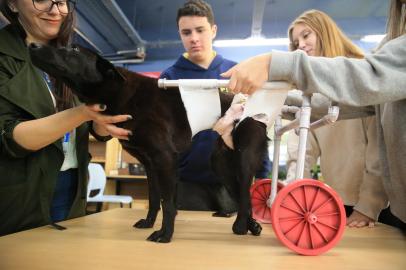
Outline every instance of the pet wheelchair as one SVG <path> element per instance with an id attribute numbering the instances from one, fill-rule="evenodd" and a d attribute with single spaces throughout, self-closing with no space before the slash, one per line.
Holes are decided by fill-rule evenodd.
<path id="1" fill-rule="evenodd" d="M 293 86 L 284 82 L 270 82 L 263 85 L 262 89 L 276 93 L 285 93 L 284 97 L 280 103 L 275 106 L 270 114 L 271 121 L 274 121 L 274 146 L 272 176 L 277 176 L 279 167 L 280 144 L 282 135 L 288 131 L 294 129 L 298 130 L 299 140 L 297 166 L 294 180 L 288 181 L 272 181 L 268 179 L 258 180 L 250 188 L 252 212 L 253 218 L 262 223 L 271 223 L 276 236 L 281 243 L 296 253 L 304 255 L 319 255 L 334 247 L 340 240 L 343 234 L 346 223 L 345 211 L 342 200 L 334 190 L 322 182 L 311 179 L 303 179 L 308 131 L 333 123 L 337 120 L 339 112 L 338 106 L 329 105 L 328 114 L 313 123 L 310 122 L 311 110 L 311 95 L 302 95 L 302 104 L 300 108 L 283 106 L 287 93 Z M 173 80 L 159 79 L 158 84 L 160 88 L 177 87 L 183 83 L 196 83 L 205 88 L 227 88 L 228 80 Z M 283 127 L 282 123 L 282 112 L 289 113 L 294 113 L 297 118 Z"/>

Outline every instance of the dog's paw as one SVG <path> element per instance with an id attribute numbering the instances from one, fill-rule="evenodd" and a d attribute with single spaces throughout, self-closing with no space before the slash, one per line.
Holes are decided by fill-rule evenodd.
<path id="1" fill-rule="evenodd" d="M 248 233 L 248 229 L 247 222 L 243 220 L 237 218 L 237 219 L 234 223 L 232 229 L 234 233 L 234 234 L 241 235 L 246 235 Z"/>
<path id="2" fill-rule="evenodd" d="M 154 221 L 150 219 L 140 219 L 140 220 L 136 222 L 133 226 L 133 227 L 138 228 L 152 228 L 154 224 Z"/>
<path id="3" fill-rule="evenodd" d="M 260 235 L 262 230 L 262 226 L 254 219 L 253 218 L 249 218 L 248 223 L 248 229 L 254 236 L 258 236 Z"/>
<path id="4" fill-rule="evenodd" d="M 161 243 L 169 243 L 171 240 L 171 236 L 169 236 L 162 231 L 163 230 L 159 230 L 154 232 L 146 239 L 149 241 Z"/>

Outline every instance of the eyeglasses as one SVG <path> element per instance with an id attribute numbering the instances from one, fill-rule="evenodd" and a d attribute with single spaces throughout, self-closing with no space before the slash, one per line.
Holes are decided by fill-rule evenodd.
<path id="1" fill-rule="evenodd" d="M 76 5 L 76 1 L 72 0 L 32 0 L 34 8 L 40 11 L 49 12 L 51 11 L 54 5 L 56 5 L 58 10 L 59 10 L 60 14 L 65 14 L 63 15 L 70 13 L 74 10 Z"/>

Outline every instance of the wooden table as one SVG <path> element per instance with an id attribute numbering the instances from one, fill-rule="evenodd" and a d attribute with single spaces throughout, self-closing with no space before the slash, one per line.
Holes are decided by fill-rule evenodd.
<path id="1" fill-rule="evenodd" d="M 253 270 L 268 269 L 291 269 L 295 270 L 304 269 L 321 270 L 340 269 L 385 269 L 406 269 L 406 238 L 399 230 L 379 223 L 375 228 L 351 229 L 347 228 L 340 243 L 330 251 L 320 256 L 310 257 L 297 255 L 280 244 L 269 225 L 264 225 L 262 234 L 259 238 L 251 235 L 239 236 L 232 234 L 231 228 L 234 218 L 213 218 L 210 212 L 190 212 L 182 211 L 178 213 L 173 241 L 168 244 L 158 244 L 144 240 L 154 230 L 150 229 L 141 230 L 132 228 L 134 222 L 145 215 L 145 210 L 123 208 L 112 210 L 60 223 L 69 228 L 64 231 L 59 231 L 47 226 L 11 235 L 0 237 L 0 270 L 19 269 L 25 270 L 50 269 L 54 270 L 63 269 L 75 270 L 84 269 L 138 269 L 181 269 L 212 269 L 231 270 L 246 269 Z M 157 223 L 156 230 L 160 225 L 160 216 Z"/>

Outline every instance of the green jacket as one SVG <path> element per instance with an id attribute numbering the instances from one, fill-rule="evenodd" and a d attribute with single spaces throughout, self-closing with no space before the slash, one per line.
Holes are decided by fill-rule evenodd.
<path id="1" fill-rule="evenodd" d="M 0 236 L 6 234 L 40 226 L 50 224 L 50 207 L 58 174 L 64 158 L 61 139 L 35 152 L 27 150 L 18 145 L 13 139 L 12 133 L 15 126 L 22 121 L 37 119 L 45 117 L 55 113 L 54 107 L 49 91 L 41 74 L 31 63 L 27 47 L 15 28 L 9 25 L 0 30 Z M 76 129 L 77 155 L 79 167 L 79 180 L 78 191 L 70 213 L 69 218 L 85 215 L 87 167 L 89 162 L 88 145 L 88 125 L 84 124 Z"/>

